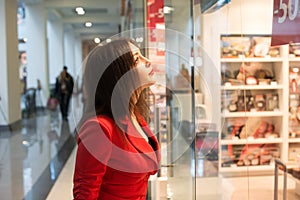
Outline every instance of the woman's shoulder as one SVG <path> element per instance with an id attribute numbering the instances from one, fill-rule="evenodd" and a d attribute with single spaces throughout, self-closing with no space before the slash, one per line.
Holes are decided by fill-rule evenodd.
<path id="1" fill-rule="evenodd" d="M 81 127 L 80 127 L 78 135 L 80 139 L 81 139 L 87 136 L 91 137 L 91 136 L 95 135 L 99 135 L 99 133 L 104 133 L 107 137 L 111 138 L 114 131 L 115 124 L 113 120 L 110 118 L 106 116 L 92 116 L 94 117 L 89 117 L 89 118 L 85 120 Z"/>
<path id="2" fill-rule="evenodd" d="M 92 125 L 99 124 L 108 128 L 108 129 L 112 129 L 113 128 L 115 123 L 114 120 L 107 116 L 103 115 L 98 115 L 100 116 L 94 116 L 90 117 L 84 121 L 86 122 L 83 123 L 83 127 L 86 126 Z"/>

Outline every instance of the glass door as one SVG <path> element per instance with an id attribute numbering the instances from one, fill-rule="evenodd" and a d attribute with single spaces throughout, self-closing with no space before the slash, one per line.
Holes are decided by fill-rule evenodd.
<path id="1" fill-rule="evenodd" d="M 191 65 L 193 67 L 191 56 L 193 45 L 191 38 L 192 34 L 190 2 L 177 0 L 168 1 L 158 0 L 150 0 L 145 4 L 147 7 L 148 45 L 148 56 L 152 61 L 152 65 L 156 73 L 157 84 L 152 88 L 155 103 L 153 109 L 155 117 L 154 128 L 160 141 L 162 152 L 162 158 L 160 171 L 152 185 L 153 194 L 151 199 L 195 199 L 195 176 L 196 178 L 195 145 L 194 141 L 195 135 L 193 100 L 192 73 Z M 180 15 L 174 14 L 175 10 L 180 11 Z"/>

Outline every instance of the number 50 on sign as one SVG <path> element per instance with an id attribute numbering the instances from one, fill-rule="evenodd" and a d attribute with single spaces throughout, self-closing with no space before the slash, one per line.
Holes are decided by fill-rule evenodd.
<path id="1" fill-rule="evenodd" d="M 299 0 L 274 0 L 273 11 L 272 42 L 272 46 L 285 44 L 297 42 L 300 42 L 300 15 Z"/>
<path id="2" fill-rule="evenodd" d="M 274 10 L 274 14 L 276 14 L 280 12 L 282 12 L 282 16 L 278 17 L 278 23 L 284 23 L 288 17 L 291 20 L 295 20 L 295 19 L 299 13 L 299 0 L 287 0 L 287 3 L 284 2 L 284 0 L 279 0 L 279 5 L 278 9 Z"/>

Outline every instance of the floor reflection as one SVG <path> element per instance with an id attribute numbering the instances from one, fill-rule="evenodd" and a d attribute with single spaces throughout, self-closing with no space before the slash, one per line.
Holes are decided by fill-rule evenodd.
<path id="1" fill-rule="evenodd" d="M 61 120 L 57 111 L 44 114 L 44 115 L 22 120 L 22 128 L 19 130 L 13 131 L 7 134 L 0 133 L 0 190 L 1 198 L 8 200 L 27 199 L 25 200 L 41 199 L 45 199 L 48 193 L 75 145 L 75 141 L 73 132 L 74 126 L 70 122 Z"/>

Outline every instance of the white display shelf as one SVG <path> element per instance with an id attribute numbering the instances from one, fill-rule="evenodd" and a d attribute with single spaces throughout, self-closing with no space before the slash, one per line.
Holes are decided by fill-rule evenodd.
<path id="1" fill-rule="evenodd" d="M 283 85 L 233 85 L 231 86 L 221 86 L 221 89 L 224 90 L 279 90 L 283 89 Z"/>
<path id="2" fill-rule="evenodd" d="M 221 140 L 221 145 L 234 145 L 251 144 L 269 144 L 282 143 L 283 141 L 283 139 L 281 138 L 260 138 L 258 139 L 244 139 L 230 140 L 226 139 Z"/>
<path id="3" fill-rule="evenodd" d="M 288 159 L 291 159 L 289 158 L 294 156 L 290 155 L 294 153 L 292 152 L 290 148 L 297 148 L 297 152 L 299 151 L 300 143 L 300 138 L 290 138 L 289 135 L 290 132 L 294 131 L 294 129 L 298 130 L 300 125 L 300 123 L 296 124 L 298 125 L 295 124 L 287 129 L 287 142 L 288 140 L 287 147 L 287 151 Z M 289 55 L 288 60 L 289 69 L 288 78 L 288 83 L 290 83 L 286 86 L 288 86 L 291 84 L 292 74 L 297 72 L 291 72 L 293 71 L 292 68 L 299 68 L 300 66 L 300 57 L 290 57 Z M 299 92 L 292 92 L 290 89 L 290 87 L 287 87 L 289 93 L 287 94 L 298 96 L 299 94 Z M 296 77 L 297 82 L 299 83 L 299 72 Z M 293 107 L 297 109 L 298 106 L 297 105 L 293 105 Z M 290 103 L 288 100 L 289 104 L 289 108 L 288 113 L 290 110 Z M 300 188 L 300 185 L 298 184 L 299 185 L 298 188 Z M 289 100 L 291 100 L 290 97 Z"/>
<path id="4" fill-rule="evenodd" d="M 224 112 L 220 115 L 224 118 L 243 117 L 279 117 L 283 116 L 283 113 L 279 111 L 258 111 L 256 112 Z"/>
<path id="5" fill-rule="evenodd" d="M 274 164 L 269 164 L 271 165 L 259 165 L 251 166 L 253 165 L 247 166 L 239 166 L 225 167 L 221 167 L 220 170 L 221 173 L 228 173 L 232 172 L 230 173 L 243 172 L 248 172 L 246 171 L 254 172 L 265 171 L 274 170 Z"/>
<path id="6" fill-rule="evenodd" d="M 230 63 L 235 62 L 282 62 L 283 60 L 283 58 L 279 57 L 280 58 L 265 57 L 267 58 L 260 57 L 256 57 L 254 58 L 221 58 L 221 62 L 225 63 L 228 62 Z"/>
<path id="7" fill-rule="evenodd" d="M 291 62 L 300 62 L 300 57 L 289 57 L 289 59 L 287 59 Z"/>
<path id="8" fill-rule="evenodd" d="M 289 65 L 292 66 L 300 67 L 300 57 L 289 57 L 289 49 L 288 45 L 283 45 L 278 49 L 280 53 L 280 57 L 247 57 L 229 58 L 219 57 L 219 70 L 225 74 L 221 82 L 225 84 L 220 85 L 220 97 L 222 105 L 220 106 L 226 108 L 231 100 L 235 100 L 238 95 L 243 94 L 239 91 L 245 91 L 245 94 L 252 96 L 269 93 L 278 95 L 278 103 L 279 109 L 272 111 L 248 111 L 230 112 L 225 109 L 221 111 L 221 117 L 218 125 L 223 128 L 223 123 L 228 123 L 228 125 L 240 124 L 255 121 L 255 118 L 261 118 L 271 123 L 276 127 L 275 129 L 279 134 L 281 138 L 237 139 L 224 139 L 220 138 L 219 142 L 221 146 L 231 145 L 264 144 L 274 144 L 279 150 L 280 159 L 284 161 L 288 161 L 290 145 L 299 144 L 300 146 L 300 138 L 289 138 L 289 120 L 288 122 L 289 114 Z M 252 66 L 250 63 L 261 63 L 256 66 L 262 66 L 263 70 L 270 69 L 272 76 L 276 82 L 272 82 L 268 85 L 260 84 L 262 85 L 234 85 L 234 80 L 231 81 L 229 78 L 235 77 L 237 72 L 241 69 L 241 63 L 245 63 L 248 61 L 250 64 L 246 66 Z M 222 173 L 234 176 L 235 173 L 240 174 L 244 172 L 254 172 L 252 174 L 260 174 L 260 172 L 268 171 L 270 172 L 274 171 L 274 167 L 273 163 L 269 165 L 261 165 L 239 166 L 233 165 L 229 167 L 222 167 L 222 156 L 227 154 L 224 152 L 219 152 L 219 165 L 220 173 Z M 255 74 L 255 71 L 247 68 L 249 74 Z M 254 134 L 249 132 L 249 135 Z M 225 131 L 226 129 L 220 131 Z"/>
<path id="9" fill-rule="evenodd" d="M 288 141 L 290 143 L 300 143 L 300 138 L 289 138 Z"/>

